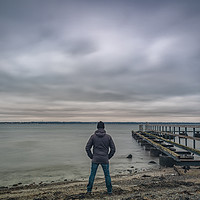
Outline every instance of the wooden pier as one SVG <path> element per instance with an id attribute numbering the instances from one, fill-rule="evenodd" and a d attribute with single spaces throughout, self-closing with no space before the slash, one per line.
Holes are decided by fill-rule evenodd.
<path id="1" fill-rule="evenodd" d="M 196 143 L 200 141 L 199 133 L 200 129 L 200 125 L 191 125 L 169 124 L 157 124 L 145 124 L 145 130 L 143 125 L 139 125 L 139 131 L 137 132 L 132 131 L 133 138 L 137 140 L 141 145 L 141 146 L 145 146 L 145 150 L 150 151 L 151 156 L 159 156 L 159 161 L 160 165 L 167 166 L 169 167 L 174 165 L 189 166 L 200 166 L 200 145 L 197 147 Z M 191 141 L 193 142 L 191 148 Z M 183 143 L 182 139 L 184 140 L 184 145 Z M 175 141 L 178 139 L 178 142 Z"/>
<path id="2" fill-rule="evenodd" d="M 185 146 L 188 146 L 188 139 L 192 140 L 193 142 L 193 147 L 195 150 L 196 146 L 196 142 L 199 141 L 200 141 L 200 125 L 191 125 L 173 124 L 146 124 L 145 127 L 145 131 L 152 131 L 157 133 L 162 136 L 164 135 L 165 137 L 170 138 L 170 136 L 174 138 L 174 143 L 177 136 L 178 140 L 178 143 L 181 144 L 181 139 L 185 139 Z M 140 127 L 141 129 L 141 124 Z"/>

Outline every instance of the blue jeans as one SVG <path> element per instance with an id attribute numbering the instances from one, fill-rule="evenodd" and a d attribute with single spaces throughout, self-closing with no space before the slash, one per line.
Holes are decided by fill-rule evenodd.
<path id="1" fill-rule="evenodd" d="M 112 193 L 112 188 L 111 179 L 109 171 L 109 164 L 101 164 L 102 168 L 104 172 L 105 179 L 107 190 L 108 193 Z M 92 163 L 91 168 L 91 173 L 89 178 L 89 182 L 87 186 L 87 191 L 90 192 L 92 191 L 92 189 L 96 173 L 97 170 L 99 165 L 98 163 Z"/>

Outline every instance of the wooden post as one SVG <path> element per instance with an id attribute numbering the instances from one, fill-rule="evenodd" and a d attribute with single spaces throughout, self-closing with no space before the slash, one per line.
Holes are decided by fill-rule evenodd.
<path id="1" fill-rule="evenodd" d="M 186 136 L 188 136 L 187 131 L 187 127 L 185 127 L 185 132 Z"/>
<path id="2" fill-rule="evenodd" d="M 176 134 L 176 130 L 175 129 L 176 127 L 174 125 L 174 134 Z M 174 135 L 174 141 L 175 143 L 175 138 L 176 138 Z"/>
<path id="3" fill-rule="evenodd" d="M 179 136 L 179 145 L 181 142 L 180 137 L 181 136 Z M 178 126 L 179 134 L 180 135 L 180 126 L 179 128 Z"/>
<path id="4" fill-rule="evenodd" d="M 139 125 L 139 131 L 143 131 L 143 125 Z"/>
<path id="5" fill-rule="evenodd" d="M 187 127 L 185 127 L 185 135 L 188 136 L 187 131 Z M 185 146 L 187 146 L 187 138 L 185 138 Z"/>
<path id="6" fill-rule="evenodd" d="M 193 141 L 193 148 L 195 149 L 196 148 L 195 139 Z M 193 128 L 193 137 L 195 137 L 195 128 Z"/>

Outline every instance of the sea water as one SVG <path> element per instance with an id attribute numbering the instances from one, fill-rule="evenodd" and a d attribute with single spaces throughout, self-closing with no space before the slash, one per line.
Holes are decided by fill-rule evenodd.
<path id="1" fill-rule="evenodd" d="M 18 183 L 27 184 L 34 183 L 70 180 L 84 180 L 89 178 L 91 160 L 87 156 L 85 150 L 85 146 L 90 136 L 96 129 L 96 124 L 0 124 L 0 186 L 6 186 Z M 132 124 L 106 124 L 106 132 L 111 135 L 116 145 L 116 152 L 114 156 L 110 161 L 110 169 L 111 175 L 129 173 L 129 169 L 133 169 L 137 171 L 142 171 L 147 169 L 159 167 L 158 164 L 149 164 L 149 161 L 154 161 L 158 163 L 158 158 L 152 157 L 132 138 L 131 131 L 134 130 L 138 130 L 138 125 Z M 104 175 L 100 166 L 97 172 L 97 178 Z M 128 154 L 132 154 L 134 158 L 130 159 L 126 158 Z"/>

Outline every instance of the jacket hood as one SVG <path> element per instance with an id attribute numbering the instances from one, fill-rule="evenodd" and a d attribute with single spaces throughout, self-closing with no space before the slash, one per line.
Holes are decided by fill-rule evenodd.
<path id="1" fill-rule="evenodd" d="M 107 132 L 103 129 L 99 129 L 95 131 L 95 134 L 99 137 L 103 137 L 106 133 Z"/>

